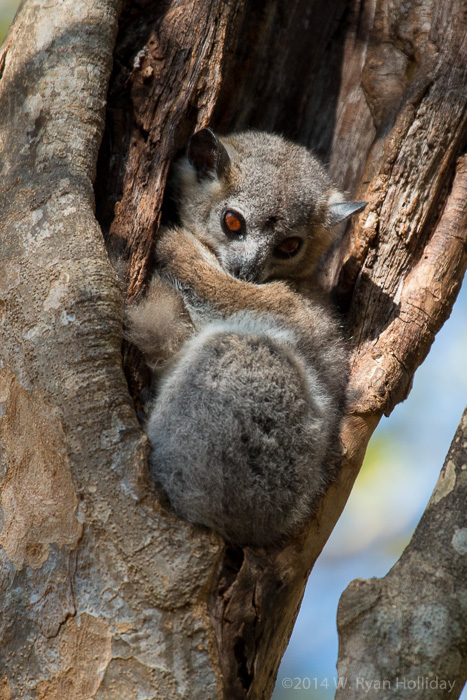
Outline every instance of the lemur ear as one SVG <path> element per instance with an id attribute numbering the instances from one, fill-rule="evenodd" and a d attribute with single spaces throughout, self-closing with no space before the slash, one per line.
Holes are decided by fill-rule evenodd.
<path id="1" fill-rule="evenodd" d="M 215 177 L 220 178 L 226 173 L 230 166 L 230 159 L 226 149 L 214 133 L 210 128 L 204 128 L 193 135 L 190 140 L 188 147 L 188 159 L 190 163 L 195 169 L 199 180 L 207 178 L 214 179 Z"/>
<path id="2" fill-rule="evenodd" d="M 329 208 L 330 216 L 330 225 L 333 226 L 338 224 L 350 217 L 350 216 L 363 210 L 367 206 L 368 202 L 352 202 L 346 201 L 344 202 L 330 204 Z"/>

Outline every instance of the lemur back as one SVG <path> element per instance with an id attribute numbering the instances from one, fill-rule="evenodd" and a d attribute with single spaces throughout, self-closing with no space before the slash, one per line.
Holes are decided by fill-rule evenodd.
<path id="1" fill-rule="evenodd" d="M 191 138 L 187 155 L 177 167 L 177 196 L 182 227 L 164 230 L 155 248 L 159 266 L 146 299 L 128 312 L 129 336 L 144 352 L 157 377 L 155 397 L 146 428 L 152 445 L 151 472 L 166 492 L 175 511 L 188 520 L 211 527 L 236 544 L 267 546 L 281 542 L 311 511 L 326 482 L 326 463 L 335 455 L 347 376 L 346 352 L 335 320 L 319 293 L 310 293 L 310 277 L 322 252 L 332 239 L 332 226 L 364 207 L 364 203 L 345 202 L 311 152 L 279 137 L 261 132 L 248 132 L 220 139 L 206 128 Z"/>

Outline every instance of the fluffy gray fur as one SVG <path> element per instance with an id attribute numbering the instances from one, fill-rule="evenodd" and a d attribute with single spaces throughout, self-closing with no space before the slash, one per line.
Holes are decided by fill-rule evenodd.
<path id="1" fill-rule="evenodd" d="M 181 221 L 187 236 L 199 242 L 200 262 L 219 275 L 218 290 L 204 293 L 177 271 L 177 254 L 164 258 L 162 242 L 159 251 L 164 269 L 155 276 L 147 299 L 129 311 L 129 337 L 140 346 L 159 377 L 146 429 L 152 446 L 151 473 L 165 490 L 175 511 L 187 520 L 213 528 L 227 540 L 242 545 L 272 545 L 284 540 L 310 513 L 327 480 L 325 467 L 336 449 L 347 376 L 346 352 L 335 320 L 327 306 L 313 290 L 309 280 L 320 254 L 332 238 L 330 223 L 362 208 L 362 203 L 349 203 L 345 215 L 333 213 L 333 203 L 344 201 L 317 160 L 306 149 L 269 134 L 248 132 L 209 142 L 191 150 L 178 167 L 178 194 Z M 219 222 L 226 208 L 241 213 L 247 225 L 242 237 L 227 238 Z M 276 258 L 277 244 L 291 236 L 298 236 L 303 242 L 297 255 L 285 260 Z M 258 308 L 257 294 L 265 288 L 272 290 L 267 309 Z M 233 275 L 244 279 L 238 297 L 227 284 Z M 161 240 L 167 240 L 176 232 L 165 231 Z"/>
<path id="2" fill-rule="evenodd" d="M 148 421 L 147 430 L 152 446 L 151 470 L 156 479 L 162 484 L 176 512 L 188 520 L 206 525 L 221 533 L 225 539 L 240 544 L 266 545 L 278 542 L 309 514 L 325 483 L 325 458 L 336 446 L 337 430 L 346 378 L 345 353 L 330 325 L 329 317 L 317 311 L 308 345 L 316 345 L 308 356 L 303 356 L 297 340 L 278 325 L 263 322 L 257 318 L 233 318 L 228 322 L 210 323 L 183 346 L 176 364 L 163 380 Z M 321 355 L 315 369 L 309 358 L 314 352 Z M 320 373 L 327 360 L 332 361 L 332 369 Z"/>

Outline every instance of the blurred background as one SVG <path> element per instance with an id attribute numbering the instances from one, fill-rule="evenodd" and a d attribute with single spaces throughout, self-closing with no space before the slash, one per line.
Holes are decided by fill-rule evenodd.
<path id="1" fill-rule="evenodd" d="M 280 668 L 273 700 L 329 700 L 334 697 L 336 686 L 337 634 L 335 620 L 339 596 L 353 578 L 383 577 L 400 556 L 424 510 L 438 477 L 467 400 L 467 285 L 463 286 L 450 319 L 439 333 L 425 362 L 416 373 L 413 388 L 408 399 L 397 407 L 389 418 L 383 418 L 370 443 L 363 467 L 344 512 L 311 575 L 294 631 Z M 0 45 L 3 40 L 19 3 L 15 0 L 0 0 Z M 461 695 L 462 700 L 467 700 L 467 687 Z"/>
<path id="2" fill-rule="evenodd" d="M 0 0 L 0 44 L 3 43 L 4 38 L 9 27 L 14 17 L 17 8 L 19 4 L 19 0 Z"/>

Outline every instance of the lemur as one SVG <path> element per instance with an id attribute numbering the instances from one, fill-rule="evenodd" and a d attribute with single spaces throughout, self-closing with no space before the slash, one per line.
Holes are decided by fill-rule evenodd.
<path id="1" fill-rule="evenodd" d="M 191 136 L 186 155 L 176 166 L 176 194 L 181 225 L 163 230 L 156 244 L 157 268 L 145 299 L 128 310 L 128 335 L 144 354 L 155 375 L 156 390 L 146 427 L 152 448 L 150 471 L 166 492 L 175 511 L 186 520 L 213 528 L 229 541 L 239 545 L 269 546 L 280 543 L 310 514 L 328 479 L 328 463 L 335 454 L 347 380 L 347 354 L 337 320 L 313 277 L 318 260 L 334 237 L 334 226 L 365 207 L 365 202 L 349 202 L 334 186 L 322 165 L 310 151 L 273 134 L 251 131 L 219 138 L 208 127 Z"/>

